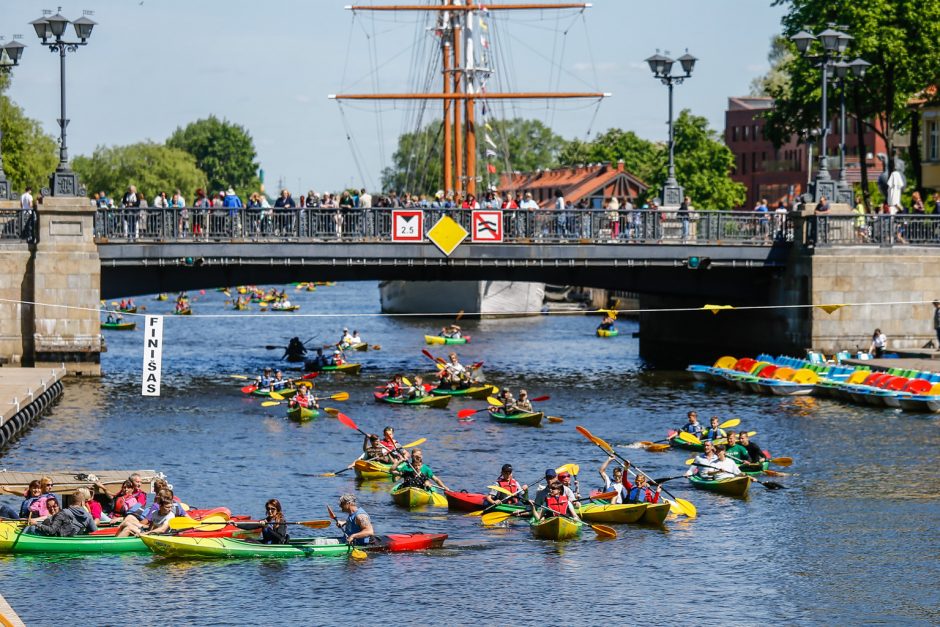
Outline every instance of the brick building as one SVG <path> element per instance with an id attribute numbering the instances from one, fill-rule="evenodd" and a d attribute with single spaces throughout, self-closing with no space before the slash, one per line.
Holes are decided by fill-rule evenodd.
<path id="1" fill-rule="evenodd" d="M 634 201 L 636 197 L 648 189 L 648 185 L 624 168 L 622 161 L 615 164 L 595 164 L 540 170 L 534 172 L 503 174 L 500 178 L 499 192 L 511 191 L 531 192 L 541 208 L 552 208 L 556 190 L 561 190 L 567 203 L 576 204 L 586 197 L 591 208 L 602 208 L 604 199 L 616 195 L 622 202 L 626 197 Z"/>
<path id="2" fill-rule="evenodd" d="M 773 107 L 773 99 L 765 97 L 730 97 L 726 114 L 725 142 L 735 156 L 735 168 L 731 178 L 747 187 L 747 198 L 744 209 L 751 209 L 762 197 L 774 204 L 781 200 L 791 204 L 796 197 L 808 190 L 808 183 L 818 165 L 817 141 L 814 143 L 811 164 L 808 145 L 798 142 L 796 135 L 777 149 L 764 135 L 764 114 Z M 855 119 L 847 115 L 846 126 L 846 161 L 847 179 L 851 184 L 861 181 L 856 124 Z M 869 182 L 875 182 L 882 169 L 881 164 L 875 157 L 879 152 L 886 152 L 886 143 L 870 129 L 864 135 Z M 827 144 L 831 177 L 837 179 L 839 175 L 839 118 L 831 123 Z"/>

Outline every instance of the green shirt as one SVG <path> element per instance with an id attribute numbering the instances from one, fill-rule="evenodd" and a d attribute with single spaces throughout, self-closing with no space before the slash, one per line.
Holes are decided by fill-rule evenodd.
<path id="1" fill-rule="evenodd" d="M 423 464 L 418 470 L 418 474 L 424 475 L 426 478 L 430 479 L 434 477 L 432 469 L 427 464 Z M 398 466 L 397 470 L 400 472 L 406 472 L 410 471 L 414 467 L 409 463 L 404 463 L 404 462 Z"/>
<path id="2" fill-rule="evenodd" d="M 749 459 L 748 451 L 745 447 L 739 444 L 734 444 L 736 445 L 726 448 L 726 455 L 732 458 L 738 463 L 746 461 Z"/>

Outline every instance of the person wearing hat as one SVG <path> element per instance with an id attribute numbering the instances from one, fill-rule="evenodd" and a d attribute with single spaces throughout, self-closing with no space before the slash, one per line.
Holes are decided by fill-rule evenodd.
<path id="1" fill-rule="evenodd" d="M 537 508 L 545 505 L 545 499 L 549 496 L 551 487 L 556 483 L 562 486 L 562 490 L 569 498 L 573 502 L 575 499 L 575 495 L 570 489 L 563 485 L 559 479 L 559 474 L 553 469 L 546 469 L 545 474 L 546 486 L 540 489 L 536 494 L 534 502 Z"/>
<path id="2" fill-rule="evenodd" d="M 566 492 L 576 500 L 580 499 L 579 486 L 577 480 L 575 482 L 575 488 L 573 492 L 571 489 L 571 481 L 572 477 L 570 473 L 566 471 L 558 472 L 558 479 L 565 488 Z"/>
<path id="3" fill-rule="evenodd" d="M 341 366 L 346 363 L 346 359 L 343 356 L 343 352 L 338 348 L 333 351 L 333 356 L 331 360 L 332 362 L 331 366 Z"/>
<path id="4" fill-rule="evenodd" d="M 338 344 L 342 346 L 344 345 L 347 346 L 353 343 L 353 339 L 352 335 L 350 335 L 348 327 L 344 327 L 341 339 Z"/>
<path id="5" fill-rule="evenodd" d="M 501 469 L 501 473 L 499 477 L 496 481 L 497 485 L 515 495 L 528 489 L 528 485 L 520 485 L 518 481 L 513 477 L 513 468 L 511 464 L 504 464 Z M 498 503 L 515 504 L 521 501 L 519 496 L 508 497 L 500 492 L 494 491 L 485 496 L 487 502 L 491 505 L 495 505 Z"/>
<path id="6" fill-rule="evenodd" d="M 337 518 L 336 525 L 342 530 L 346 543 L 357 546 L 371 545 L 374 541 L 375 532 L 368 513 L 357 505 L 355 495 L 346 493 L 339 498 L 339 506 L 343 513 L 347 514 L 346 521 L 340 522 Z"/>
<path id="7" fill-rule="evenodd" d="M 272 376 L 273 372 L 271 367 L 264 367 L 263 374 L 257 377 L 257 387 L 260 389 L 265 389 L 270 388 L 273 377 Z"/>

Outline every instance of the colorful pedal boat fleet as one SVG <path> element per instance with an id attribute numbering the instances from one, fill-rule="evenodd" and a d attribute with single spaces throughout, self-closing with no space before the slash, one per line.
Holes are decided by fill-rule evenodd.
<path id="1" fill-rule="evenodd" d="M 835 364 L 817 364 L 807 360 L 784 356 L 760 355 L 756 358 L 737 358 L 724 355 L 711 366 L 691 365 L 686 369 L 696 380 L 722 384 L 745 391 L 763 394 L 786 396 L 810 395 L 837 399 L 858 404 L 902 409 L 906 411 L 940 413 L 940 373 L 891 368 L 885 371 L 873 371 L 865 365 L 859 367 Z"/>

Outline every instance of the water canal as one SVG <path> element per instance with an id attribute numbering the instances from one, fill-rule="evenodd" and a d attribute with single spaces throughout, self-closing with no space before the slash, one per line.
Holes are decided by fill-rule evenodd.
<path id="1" fill-rule="evenodd" d="M 940 620 L 940 512 L 937 461 L 940 420 L 822 400 L 759 397 L 694 383 L 681 373 L 649 370 L 641 361 L 629 321 L 617 340 L 593 338 L 594 318 L 556 316 L 464 323 L 474 342 L 458 351 L 464 362 L 484 360 L 486 377 L 498 385 L 553 396 L 544 409 L 566 421 L 535 428 L 496 425 L 483 418 L 469 424 L 456 421 L 456 412 L 480 401 L 456 401 L 446 410 L 414 410 L 373 403 L 371 389 L 395 372 L 432 372 L 431 362 L 421 355 L 422 335 L 442 322 L 405 318 L 298 318 L 274 313 L 207 320 L 198 315 L 223 312 L 224 294 L 209 291 L 193 304 L 194 317 L 166 317 L 162 398 L 140 397 L 141 332 L 108 334 L 103 379 L 71 382 L 60 404 L 2 455 L 2 466 L 11 469 L 150 467 L 165 472 L 184 501 L 201 506 L 229 505 L 233 512 L 261 514 L 265 499 L 278 497 L 291 520 L 322 518 L 341 493 L 356 490 L 380 531 L 424 530 L 451 534 L 444 549 L 424 554 L 372 555 L 363 563 L 330 558 L 271 561 L 171 561 L 143 554 L 88 557 L 0 557 L 0 588 L 27 624 L 51 624 L 65 612 L 74 624 L 167 623 L 179 625 L 232 623 L 337 624 L 687 624 L 830 623 L 937 624 Z M 426 436 L 425 457 L 451 488 L 476 491 L 493 482 L 502 463 L 510 462 L 524 481 L 568 460 L 581 464 L 581 484 L 595 485 L 602 454 L 574 430 L 580 423 L 614 444 L 662 437 L 693 407 L 703 416 L 739 417 L 771 453 L 795 457 L 792 476 L 777 479 L 790 489 L 770 492 L 755 483 L 747 502 L 694 491 L 678 480 L 666 485 L 698 506 L 698 519 L 669 519 L 664 529 L 618 525 L 619 538 L 600 542 L 587 529 L 582 540 L 558 544 L 533 539 L 525 527 L 483 529 L 477 520 L 435 509 L 409 513 L 392 506 L 385 483 L 357 486 L 352 478 L 314 476 L 342 468 L 358 453 L 361 437 L 330 418 L 299 426 L 283 419 L 283 408 L 266 408 L 241 394 L 230 373 L 252 374 L 281 356 L 262 347 L 296 335 L 334 341 L 345 323 L 382 349 L 357 355 L 365 365 L 361 377 L 320 377 L 320 389 L 351 393 L 343 409 L 367 430 L 394 424 L 402 442 Z M 303 313 L 379 312 L 375 283 L 348 283 L 292 295 Z M 653 477 L 681 474 L 687 454 L 619 449 Z M 173 303 L 139 300 L 153 312 L 169 312 Z M 299 527 L 296 536 L 319 533 Z"/>

